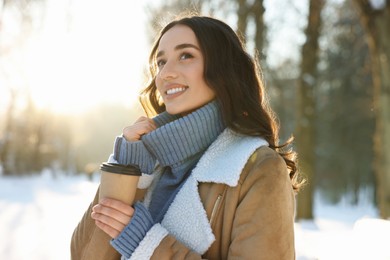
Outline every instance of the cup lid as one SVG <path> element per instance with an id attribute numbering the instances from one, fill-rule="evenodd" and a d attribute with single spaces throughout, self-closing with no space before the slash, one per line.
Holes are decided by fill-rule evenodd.
<path id="1" fill-rule="evenodd" d="M 138 166 L 134 165 L 122 165 L 124 164 L 109 163 L 105 162 L 100 165 L 100 170 L 103 171 L 107 172 L 120 174 L 137 176 L 141 176 L 141 172 Z"/>

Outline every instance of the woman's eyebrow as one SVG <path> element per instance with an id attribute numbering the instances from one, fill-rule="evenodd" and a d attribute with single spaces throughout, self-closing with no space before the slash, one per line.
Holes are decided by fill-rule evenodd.
<path id="1" fill-rule="evenodd" d="M 198 50 L 200 50 L 199 47 L 193 44 L 187 43 L 182 43 L 184 44 L 180 44 L 175 47 L 175 50 L 178 50 L 186 48 L 194 48 Z"/>
<path id="2" fill-rule="evenodd" d="M 175 46 L 174 50 L 179 50 L 187 48 L 193 48 L 200 51 L 199 47 L 193 44 L 187 43 L 182 43 L 184 44 L 180 44 L 176 46 Z M 164 55 L 165 52 L 163 51 L 159 51 L 156 56 L 156 58 L 160 57 L 160 56 Z"/>

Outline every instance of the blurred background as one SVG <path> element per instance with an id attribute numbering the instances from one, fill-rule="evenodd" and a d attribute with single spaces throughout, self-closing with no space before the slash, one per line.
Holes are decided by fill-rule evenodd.
<path id="1" fill-rule="evenodd" d="M 27 215 L 48 216 L 56 205 L 61 213 L 65 209 L 57 204 L 59 200 L 66 206 L 67 218 L 71 218 L 62 229 L 66 234 L 58 248 L 68 259 L 67 245 L 71 232 L 91 199 L 98 183 L 98 167 L 111 153 L 115 136 L 121 134 L 122 128 L 134 122 L 143 112 L 138 102 L 138 94 L 147 82 L 148 52 L 160 27 L 183 11 L 194 11 L 222 19 L 245 38 L 248 52 L 257 57 L 261 64 L 271 104 L 279 118 L 281 127 L 280 142 L 285 142 L 292 134 L 295 138 L 294 147 L 298 152 L 302 174 L 308 179 L 308 185 L 297 197 L 297 259 L 347 259 L 341 254 L 329 256 L 321 236 L 331 226 L 333 237 L 322 236 L 334 243 L 355 237 L 361 219 L 367 217 L 381 221 L 378 230 L 389 230 L 390 202 L 390 2 L 386 0 L 200 0 L 135 1 L 117 0 L 1 0 L 0 5 L 0 231 L 0 241 L 10 240 L 0 247 L 0 259 L 24 259 L 20 243 L 26 231 L 31 231 L 28 218 L 24 221 L 14 219 L 23 212 Z M 26 251 L 31 259 L 52 259 L 49 254 L 58 250 L 38 249 L 48 241 L 43 240 Z M 338 221 L 338 225 L 321 225 L 321 219 Z M 390 259 L 389 253 L 378 253 L 377 259 Z M 17 233 L 10 225 L 23 223 Z M 340 229 L 341 222 L 346 233 L 337 233 Z M 377 253 L 384 248 L 375 243 Z M 350 240 L 356 244 L 367 241 Z"/>

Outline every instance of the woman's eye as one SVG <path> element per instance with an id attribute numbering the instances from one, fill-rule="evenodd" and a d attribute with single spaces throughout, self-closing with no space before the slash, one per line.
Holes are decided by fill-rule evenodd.
<path id="1" fill-rule="evenodd" d="M 193 57 L 194 56 L 189 53 L 184 53 L 180 56 L 180 60 L 184 60 L 188 59 L 193 58 Z"/>
<path id="2" fill-rule="evenodd" d="M 157 60 L 156 64 L 157 64 L 158 67 L 160 67 L 164 65 L 165 65 L 166 61 L 165 63 L 165 60 Z"/>

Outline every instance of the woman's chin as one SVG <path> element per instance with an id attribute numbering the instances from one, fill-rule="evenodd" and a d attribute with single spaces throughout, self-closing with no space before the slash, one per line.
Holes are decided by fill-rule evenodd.
<path id="1" fill-rule="evenodd" d="M 166 109 L 167 112 L 172 115 L 180 115 L 184 116 L 190 113 L 195 110 L 197 109 L 195 108 L 184 107 L 184 108 L 176 106 L 175 107 L 171 107 L 167 106 Z"/>

